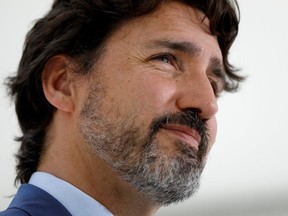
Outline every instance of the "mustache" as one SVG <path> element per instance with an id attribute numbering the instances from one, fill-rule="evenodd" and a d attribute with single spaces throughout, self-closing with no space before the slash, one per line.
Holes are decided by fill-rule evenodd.
<path id="1" fill-rule="evenodd" d="M 209 135 L 207 127 L 206 121 L 201 118 L 198 111 L 193 109 L 189 109 L 181 112 L 173 113 L 168 113 L 158 117 L 153 120 L 150 127 L 150 137 L 153 137 L 159 130 L 163 128 L 164 125 L 171 124 L 177 124 L 188 127 L 192 129 L 197 131 L 199 133 L 201 140 L 199 147 L 199 153 L 203 155 L 207 151 Z"/>

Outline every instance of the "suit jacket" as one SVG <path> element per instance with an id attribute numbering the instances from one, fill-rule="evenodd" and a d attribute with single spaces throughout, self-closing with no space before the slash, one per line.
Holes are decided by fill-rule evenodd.
<path id="1" fill-rule="evenodd" d="M 52 196 L 48 193 L 41 189 L 35 186 L 28 184 L 23 184 L 19 189 L 16 195 L 9 206 L 7 210 L 0 212 L 0 216 L 72 216 L 63 205 Z"/>

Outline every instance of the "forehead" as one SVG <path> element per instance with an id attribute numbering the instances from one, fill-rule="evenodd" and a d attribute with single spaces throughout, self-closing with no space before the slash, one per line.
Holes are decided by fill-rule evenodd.
<path id="1" fill-rule="evenodd" d="M 216 37 L 211 34 L 209 27 L 209 21 L 205 14 L 198 10 L 188 5 L 175 1 L 170 1 L 164 4 L 153 13 L 136 18 L 126 23 L 117 30 L 108 40 L 117 44 L 121 47 L 127 42 L 131 45 L 136 46 L 142 43 L 149 43 L 149 41 L 163 40 L 164 41 L 170 40 L 180 42 L 191 42 L 198 45 L 202 49 L 203 53 L 210 53 L 220 59 L 222 59 L 221 51 Z"/>
<path id="2" fill-rule="evenodd" d="M 179 21 L 184 22 L 183 24 L 187 24 L 194 27 L 201 29 L 207 32 L 208 33 L 210 33 L 209 26 L 209 21 L 206 17 L 204 13 L 197 9 L 187 4 L 175 1 L 171 1 L 167 3 L 162 5 L 158 10 L 151 15 L 149 16 L 157 19 L 157 18 L 161 20 L 165 17 L 167 22 L 171 23 L 171 24 L 175 23 Z"/>

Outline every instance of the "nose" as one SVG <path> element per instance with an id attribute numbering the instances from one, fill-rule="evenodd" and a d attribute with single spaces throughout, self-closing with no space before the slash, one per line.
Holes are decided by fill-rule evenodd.
<path id="1" fill-rule="evenodd" d="M 196 77 L 194 73 L 194 77 L 192 74 L 189 78 L 187 77 L 180 82 L 178 80 L 179 94 L 177 100 L 177 104 L 178 108 L 182 110 L 193 109 L 198 111 L 201 118 L 205 120 L 208 120 L 215 116 L 218 110 L 217 99 L 214 92 L 210 82 L 206 74 L 202 74 L 197 76 Z"/>

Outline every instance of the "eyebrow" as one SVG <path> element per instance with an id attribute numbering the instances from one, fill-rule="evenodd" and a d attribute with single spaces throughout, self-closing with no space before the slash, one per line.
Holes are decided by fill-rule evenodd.
<path id="1" fill-rule="evenodd" d="M 166 40 L 155 40 L 151 42 L 153 43 L 149 43 L 149 47 L 162 47 L 174 50 L 180 51 L 187 54 L 192 57 L 196 57 L 200 55 L 202 51 L 202 50 L 198 44 L 191 42 L 185 42 L 187 41 L 181 42 Z M 216 76 L 219 78 L 224 79 L 225 75 L 225 70 L 221 60 L 217 57 L 215 56 L 210 59 L 210 60 L 208 68 L 208 71 L 210 71 Z"/>
<path id="2" fill-rule="evenodd" d="M 196 43 L 188 42 L 177 42 L 166 40 L 154 40 L 149 46 L 153 47 L 157 46 L 158 47 L 162 47 L 183 52 L 191 56 L 191 57 L 195 57 L 199 55 L 201 53 L 201 49 Z"/>

